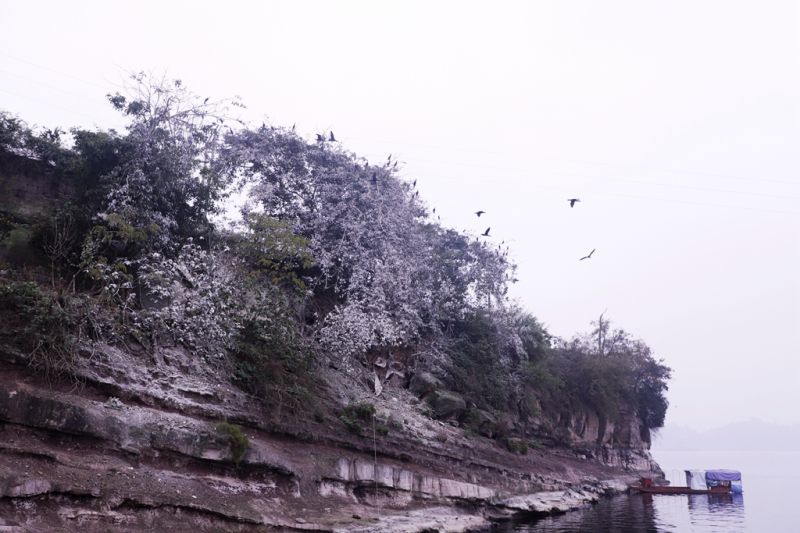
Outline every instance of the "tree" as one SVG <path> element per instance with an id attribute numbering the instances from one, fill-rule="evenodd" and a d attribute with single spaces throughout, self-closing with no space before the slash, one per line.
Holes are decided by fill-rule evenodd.
<path id="1" fill-rule="evenodd" d="M 173 254 L 190 238 L 198 242 L 209 237 L 212 225 L 209 217 L 219 210 L 219 202 L 225 195 L 233 175 L 233 170 L 221 164 L 218 157 L 227 131 L 231 131 L 226 109 L 237 102 L 208 102 L 188 91 L 179 80 L 169 81 L 137 73 L 126 94 L 116 93 L 108 97 L 111 104 L 128 118 L 124 157 L 105 177 L 108 196 L 103 211 L 106 215 L 117 214 L 129 225 L 149 233 L 144 248 L 148 251 L 159 251 L 168 255 Z"/>
<path id="2" fill-rule="evenodd" d="M 591 333 L 573 338 L 562 348 L 562 354 L 568 354 L 575 361 L 572 378 L 565 380 L 578 386 L 573 391 L 585 404 L 594 407 L 601 413 L 615 415 L 622 406 L 633 405 L 643 423 L 650 429 L 663 425 L 668 403 L 665 394 L 668 389 L 667 383 L 671 375 L 671 369 L 653 357 L 650 347 L 640 339 L 636 339 L 622 329 L 612 329 L 610 321 L 601 314 Z"/>
<path id="3" fill-rule="evenodd" d="M 307 239 L 314 259 L 314 270 L 306 273 L 305 282 L 314 295 L 331 294 L 335 298 L 318 327 L 319 340 L 328 351 L 344 358 L 357 357 L 374 348 L 414 343 L 423 335 L 439 332 L 446 323 L 467 315 L 469 307 L 480 308 L 492 301 L 501 302 L 513 266 L 497 251 L 483 243 L 471 242 L 468 237 L 429 222 L 427 211 L 410 185 L 399 179 L 394 165 L 372 166 L 336 145 L 323 142 L 309 144 L 291 131 L 264 125 L 256 130 L 244 129 L 228 139 L 229 143 L 221 157 L 229 168 L 238 168 L 242 179 L 252 184 L 251 197 L 269 218 L 289 224 L 293 233 Z"/>
<path id="4" fill-rule="evenodd" d="M 57 268 L 59 271 L 59 276 L 61 267 L 67 260 L 70 253 L 74 248 L 77 238 L 75 223 L 71 210 L 65 210 L 55 214 L 49 218 L 47 225 L 44 229 L 43 236 L 42 248 L 50 262 L 51 276 L 51 286 L 55 288 L 55 275 Z"/>

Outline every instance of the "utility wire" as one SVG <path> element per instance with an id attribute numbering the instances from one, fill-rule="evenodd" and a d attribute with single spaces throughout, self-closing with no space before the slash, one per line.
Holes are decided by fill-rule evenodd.
<path id="1" fill-rule="evenodd" d="M 65 91 L 64 89 L 56 87 L 45 82 L 31 78 L 25 77 L 15 73 L 0 69 L 0 74 L 16 78 L 25 82 L 37 84 L 50 90 L 58 92 L 73 98 L 90 99 L 86 93 L 81 94 L 69 91 Z"/>
<path id="2" fill-rule="evenodd" d="M 39 98 L 28 95 L 23 95 L 12 92 L 2 88 L 0 88 L 0 92 L 16 97 L 32 101 L 43 105 L 61 110 L 71 114 L 77 117 L 77 115 L 94 123 L 97 117 L 90 117 L 78 111 Z"/>
<path id="3" fill-rule="evenodd" d="M 663 172 L 675 174 L 700 175 L 724 179 L 753 181 L 795 185 L 800 185 L 800 183 L 766 178 L 757 178 L 691 171 L 675 170 L 663 170 L 594 161 L 574 161 L 581 164 L 645 170 L 652 172 Z M 603 177 L 607 180 L 711 192 L 796 200 L 800 200 L 800 197 L 757 192 L 732 190 L 677 184 L 671 184 L 623 178 Z M 656 201 L 708 207 L 735 209 L 794 215 L 800 215 L 799 212 L 701 202 L 696 202 L 617 193 L 596 192 L 595 194 L 607 195 L 651 201 Z M 423 161 L 451 166 L 467 165 L 471 167 L 478 166 L 508 173 L 523 175 L 523 172 L 513 168 L 490 164 L 458 161 L 454 162 L 425 158 L 415 158 L 415 161 Z M 1 55 L 22 63 L 106 90 L 108 86 L 104 86 L 1 51 Z M 68 108 L 27 95 L 21 95 L 0 87 L 0 91 L 13 96 L 45 104 L 91 120 L 96 120 L 72 108 Z M 44 82 L 12 74 L 18 78 L 33 82 L 70 96 L 76 95 L 54 87 Z M 534 186 L 527 182 L 526 188 L 560 190 L 564 187 L 538 185 Z M 451 151 L 454 147 L 438 147 L 420 143 L 419 146 Z M 554 173 L 575 177 L 582 177 L 562 171 L 550 171 Z M 463 176 L 454 176 L 448 179 L 463 181 Z M 479 181 L 497 183 L 497 180 L 481 179 Z M 390 141 L 377 141 L 389 144 Z M 109 82 L 111 85 L 120 86 Z M 436 179 L 442 179 L 441 175 Z"/>
<path id="4" fill-rule="evenodd" d="M 734 205 L 717 203 L 701 202 L 697 202 L 652 196 L 640 196 L 622 193 L 616 193 L 593 190 L 587 195 L 598 195 L 615 196 L 629 198 L 634 198 L 651 202 L 683 203 L 689 205 L 708 207 L 734 209 L 734 210 L 741 209 L 769 213 L 784 214 L 800 216 L 800 212 L 796 211 L 780 210 L 747 206 Z M 554 185 L 533 185 L 527 182 L 524 189 L 529 190 L 563 191 L 566 187 Z M 455 175 L 448 176 L 438 175 L 432 179 L 443 180 L 464 182 L 464 177 Z M 502 188 L 503 184 L 497 180 L 479 179 L 473 181 L 481 183 L 492 183 L 496 189 Z M 517 187 L 512 184 L 505 184 L 510 188 L 517 190 Z M 460 190 L 465 191 L 463 185 Z M 745 192 L 741 192 L 741 194 L 750 194 Z"/>
<path id="5" fill-rule="evenodd" d="M 39 64 L 32 61 L 17 57 L 2 51 L 0 51 L 0 55 L 36 68 L 60 75 L 88 85 L 98 87 L 104 90 L 108 90 L 108 87 L 99 84 L 95 82 L 91 81 L 54 69 L 50 67 Z"/>
<path id="6" fill-rule="evenodd" d="M 659 169 L 625 164 L 591 161 L 550 159 L 549 161 L 572 163 L 582 165 L 611 167 L 682 175 L 707 176 L 721 179 L 766 182 L 796 186 L 800 186 L 800 181 L 783 180 L 771 178 L 759 178 L 748 176 L 737 176 L 718 173 L 691 170 L 669 169 Z M 470 154 L 479 153 L 490 155 L 503 159 L 508 157 L 508 153 L 503 153 L 471 148 L 461 148 L 454 146 L 440 146 L 418 143 L 399 142 L 395 140 L 355 138 L 353 140 L 378 144 L 390 145 L 395 147 L 404 145 L 428 148 L 442 152 L 453 151 L 466 152 Z M 480 166 L 496 169 L 500 167 L 479 162 L 467 161 L 447 161 L 414 157 L 414 161 L 423 161 L 436 162 L 448 165 L 458 165 L 471 167 Z M 547 160 L 539 158 L 540 161 Z"/>

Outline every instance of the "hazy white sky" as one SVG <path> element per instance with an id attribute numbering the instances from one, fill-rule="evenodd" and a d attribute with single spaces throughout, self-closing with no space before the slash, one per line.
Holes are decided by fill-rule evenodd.
<path id="1" fill-rule="evenodd" d="M 616 324 L 645 339 L 674 368 L 668 421 L 698 427 L 754 417 L 780 423 L 800 422 L 800 58 L 800 5 L 791 1 L 720 1 L 380 2 L 288 2 L 4 1 L 0 2 L 0 107 L 42 126 L 116 127 L 121 123 L 103 97 L 122 83 L 125 71 L 146 70 L 182 78 L 195 91 L 215 98 L 240 95 L 248 106 L 244 117 L 297 127 L 305 135 L 331 128 L 347 147 L 379 163 L 391 152 L 447 225 L 479 232 L 491 225 L 494 239 L 510 243 L 521 272 L 514 293 L 559 336 L 582 330 L 605 309 Z M 584 200 L 571 210 L 565 200 L 574 195 Z M 577 260 L 593 248 L 598 249 L 590 261 Z M 471 214 L 479 208 L 488 212 L 480 221 Z"/>

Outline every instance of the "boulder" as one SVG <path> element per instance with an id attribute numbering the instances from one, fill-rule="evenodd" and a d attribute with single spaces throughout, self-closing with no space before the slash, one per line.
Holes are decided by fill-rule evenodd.
<path id="1" fill-rule="evenodd" d="M 463 425 L 481 435 L 492 438 L 497 434 L 497 419 L 487 411 L 473 407 L 465 412 L 461 419 Z"/>
<path id="2" fill-rule="evenodd" d="M 454 417 L 459 417 L 466 409 L 466 401 L 460 396 L 453 392 L 441 390 L 435 390 L 427 396 L 427 400 L 433 410 L 433 413 L 436 418 L 443 419 Z"/>
<path id="3" fill-rule="evenodd" d="M 421 397 L 425 396 L 430 393 L 442 387 L 442 382 L 437 378 L 428 372 L 417 372 L 411 379 L 409 386 L 409 389 L 414 393 Z"/>
<path id="4" fill-rule="evenodd" d="M 517 453 L 523 455 L 527 454 L 528 450 L 528 445 L 526 441 L 520 438 L 514 437 L 510 437 L 505 440 L 506 448 L 513 453 Z"/>

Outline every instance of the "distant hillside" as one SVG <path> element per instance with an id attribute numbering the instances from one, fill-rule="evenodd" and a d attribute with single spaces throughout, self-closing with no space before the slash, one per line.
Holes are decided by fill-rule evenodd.
<path id="1" fill-rule="evenodd" d="M 704 431 L 698 431 L 684 426 L 669 424 L 653 435 L 653 448 L 657 450 L 800 450 L 800 424 L 786 426 L 773 424 L 757 419 L 751 419 Z"/>

